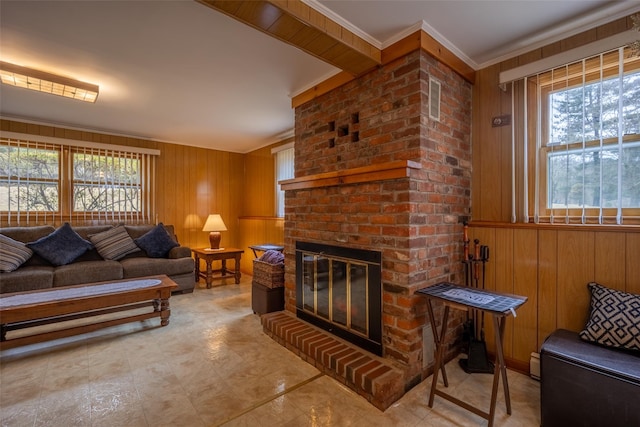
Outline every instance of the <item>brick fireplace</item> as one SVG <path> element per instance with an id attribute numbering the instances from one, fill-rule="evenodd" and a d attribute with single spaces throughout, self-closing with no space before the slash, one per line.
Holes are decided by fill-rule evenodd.
<path id="1" fill-rule="evenodd" d="M 382 362 L 401 374 L 401 394 L 431 374 L 433 350 L 424 299 L 414 294 L 416 290 L 441 281 L 462 282 L 462 223 L 470 214 L 471 165 L 470 127 L 471 119 L 471 85 L 452 70 L 421 50 L 416 50 L 295 109 L 295 178 L 284 183 L 285 195 L 285 311 L 294 314 L 296 310 L 296 242 L 308 242 L 381 252 Z M 362 387 L 358 391 L 383 410 L 399 397 L 397 392 L 375 397 Z M 430 115 L 430 85 L 440 84 L 439 122 Z M 463 318 L 459 316 L 451 318 L 449 327 L 460 330 Z M 457 342 L 451 342 L 448 356 L 453 357 L 458 351 Z"/>

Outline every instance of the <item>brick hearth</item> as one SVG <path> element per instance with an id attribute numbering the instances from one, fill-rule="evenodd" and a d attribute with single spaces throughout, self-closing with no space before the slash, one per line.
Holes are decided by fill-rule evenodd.
<path id="1" fill-rule="evenodd" d="M 363 350 L 358 347 L 295 317 L 290 313 L 282 311 L 263 315 L 261 319 L 265 333 L 309 363 L 313 365 L 323 373 L 330 376 L 344 384 L 365 398 L 372 404 L 383 411 L 404 394 L 404 373 L 400 368 L 388 360 L 376 356 Z"/>

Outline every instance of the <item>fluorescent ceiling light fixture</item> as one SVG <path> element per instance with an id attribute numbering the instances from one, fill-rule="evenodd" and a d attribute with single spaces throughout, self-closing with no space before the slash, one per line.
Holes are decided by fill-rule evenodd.
<path id="1" fill-rule="evenodd" d="M 69 78 L 41 71 L 20 66 L 6 62 L 0 60 L 0 76 L 2 83 L 74 99 L 89 102 L 95 102 L 99 92 L 99 86 Z"/>

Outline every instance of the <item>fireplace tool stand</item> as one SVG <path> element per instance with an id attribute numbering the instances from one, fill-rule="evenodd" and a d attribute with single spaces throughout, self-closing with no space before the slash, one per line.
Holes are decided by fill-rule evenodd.
<path id="1" fill-rule="evenodd" d="M 470 309 L 467 313 L 467 320 L 464 326 L 463 339 L 467 342 L 468 346 L 467 358 L 458 360 L 461 367 L 466 373 L 494 373 L 494 365 L 489 360 L 486 347 L 484 328 L 484 311 L 476 309 Z M 468 227 L 466 223 L 464 226 L 464 257 L 463 261 L 465 273 L 465 286 L 471 288 L 480 289 L 485 290 L 486 264 L 489 258 L 489 250 L 488 246 L 480 245 L 479 239 L 474 239 L 474 249 L 473 254 L 470 253 L 468 233 Z"/>

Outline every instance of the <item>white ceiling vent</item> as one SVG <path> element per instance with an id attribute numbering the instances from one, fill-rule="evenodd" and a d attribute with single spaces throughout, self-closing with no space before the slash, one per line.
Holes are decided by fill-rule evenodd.
<path id="1" fill-rule="evenodd" d="M 430 77 L 429 80 L 429 118 L 440 122 L 440 103 L 441 83 L 438 81 Z"/>

